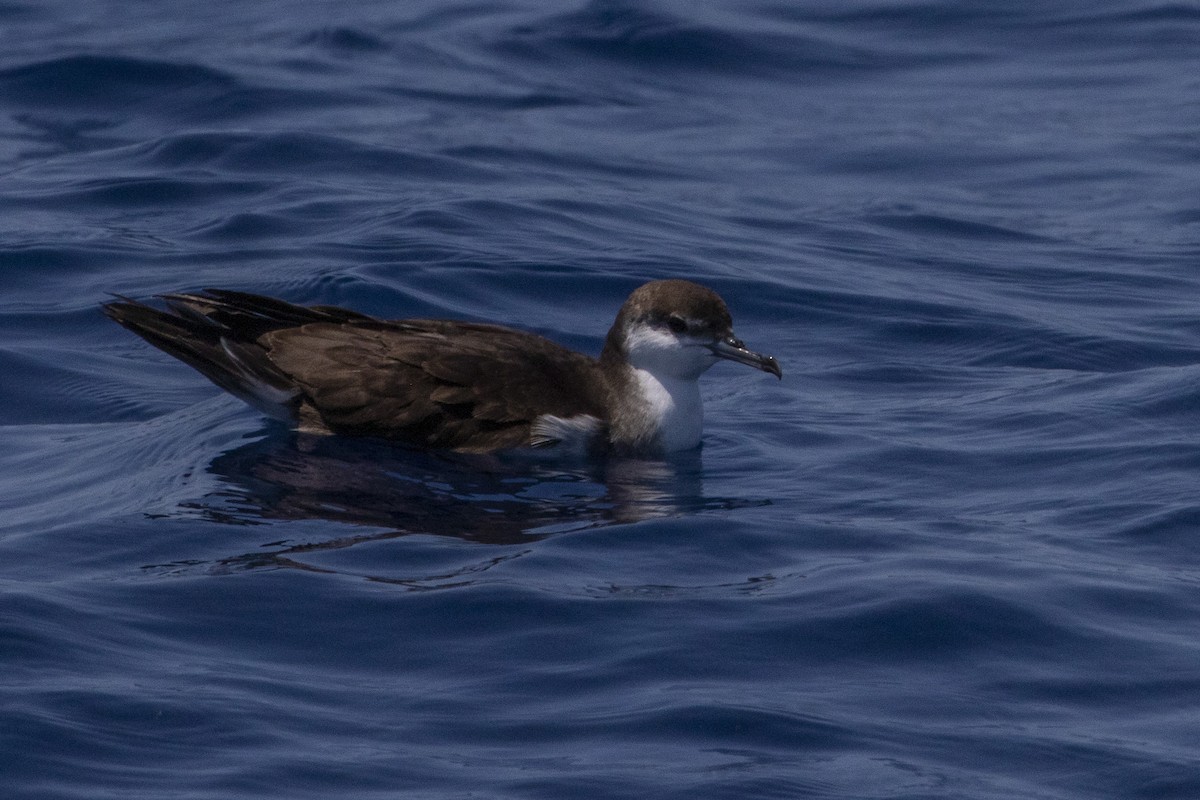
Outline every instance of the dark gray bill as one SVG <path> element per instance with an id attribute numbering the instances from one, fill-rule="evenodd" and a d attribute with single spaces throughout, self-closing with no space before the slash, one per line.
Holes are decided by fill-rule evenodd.
<path id="1" fill-rule="evenodd" d="M 750 366 L 775 375 L 778 379 L 782 379 L 782 370 L 777 361 L 774 357 L 753 352 L 747 349 L 742 341 L 735 336 L 731 335 L 716 341 L 710 348 L 717 357 L 730 360 Z"/>

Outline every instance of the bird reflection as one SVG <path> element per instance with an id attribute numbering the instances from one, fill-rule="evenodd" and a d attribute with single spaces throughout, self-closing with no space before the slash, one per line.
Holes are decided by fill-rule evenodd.
<path id="1" fill-rule="evenodd" d="M 532 454 L 466 455 L 415 450 L 380 441 L 311 435 L 274 430 L 265 437 L 218 456 L 207 469 L 220 480 L 220 489 L 188 505 L 208 518 L 226 523 L 250 525 L 289 520 L 321 520 L 352 525 L 364 529 L 316 542 L 276 542 L 255 552 L 221 560 L 221 569 L 287 568 L 329 572 L 306 555 L 416 534 L 436 535 L 489 545 L 520 545 L 559 533 L 696 512 L 726 503 L 703 498 L 699 452 L 666 460 L 609 457 L 583 463 L 565 462 Z M 420 576 L 419 584 L 454 585 L 521 553 L 491 551 L 485 560 L 457 566 L 443 574 Z M 364 576 L 373 580 L 407 581 Z"/>

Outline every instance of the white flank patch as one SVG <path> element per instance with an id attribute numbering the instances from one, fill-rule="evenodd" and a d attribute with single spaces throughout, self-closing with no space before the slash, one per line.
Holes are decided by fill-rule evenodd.
<path id="1" fill-rule="evenodd" d="M 547 414 L 537 417 L 531 427 L 531 447 L 551 447 L 583 453 L 590 447 L 603 428 L 602 420 L 590 415 L 579 415 L 565 418 Z"/>

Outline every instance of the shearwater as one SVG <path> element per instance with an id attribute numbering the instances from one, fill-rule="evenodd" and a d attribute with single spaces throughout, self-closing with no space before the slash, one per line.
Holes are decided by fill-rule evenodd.
<path id="1" fill-rule="evenodd" d="M 270 416 L 285 420 L 304 432 L 382 437 L 427 447 L 477 453 L 524 447 L 554 447 L 654 455 L 698 447 L 704 418 L 697 378 L 719 360 L 727 359 L 783 377 L 777 359 L 751 351 L 734 335 L 727 305 L 715 291 L 683 279 L 651 281 L 636 289 L 621 307 L 598 359 L 567 349 L 541 336 L 498 325 L 446 320 L 385 320 L 335 306 L 301 306 L 259 295 L 218 289 L 165 295 L 166 311 L 123 297 L 104 305 L 105 314 L 158 348 L 192 366 L 222 388 Z"/>

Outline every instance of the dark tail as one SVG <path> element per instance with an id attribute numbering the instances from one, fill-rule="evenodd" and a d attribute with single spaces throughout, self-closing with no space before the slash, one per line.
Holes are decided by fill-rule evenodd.
<path id="1" fill-rule="evenodd" d="M 269 415 L 288 420 L 293 419 L 300 401 L 300 391 L 289 377 L 273 364 L 257 338 L 271 330 L 322 320 L 328 321 L 335 316 L 328 311 L 295 306 L 274 299 L 241 293 L 210 290 L 203 294 L 176 294 L 163 296 L 168 310 L 161 310 L 123 296 L 102 306 L 107 316 L 153 345 L 196 369 L 218 386 Z"/>

